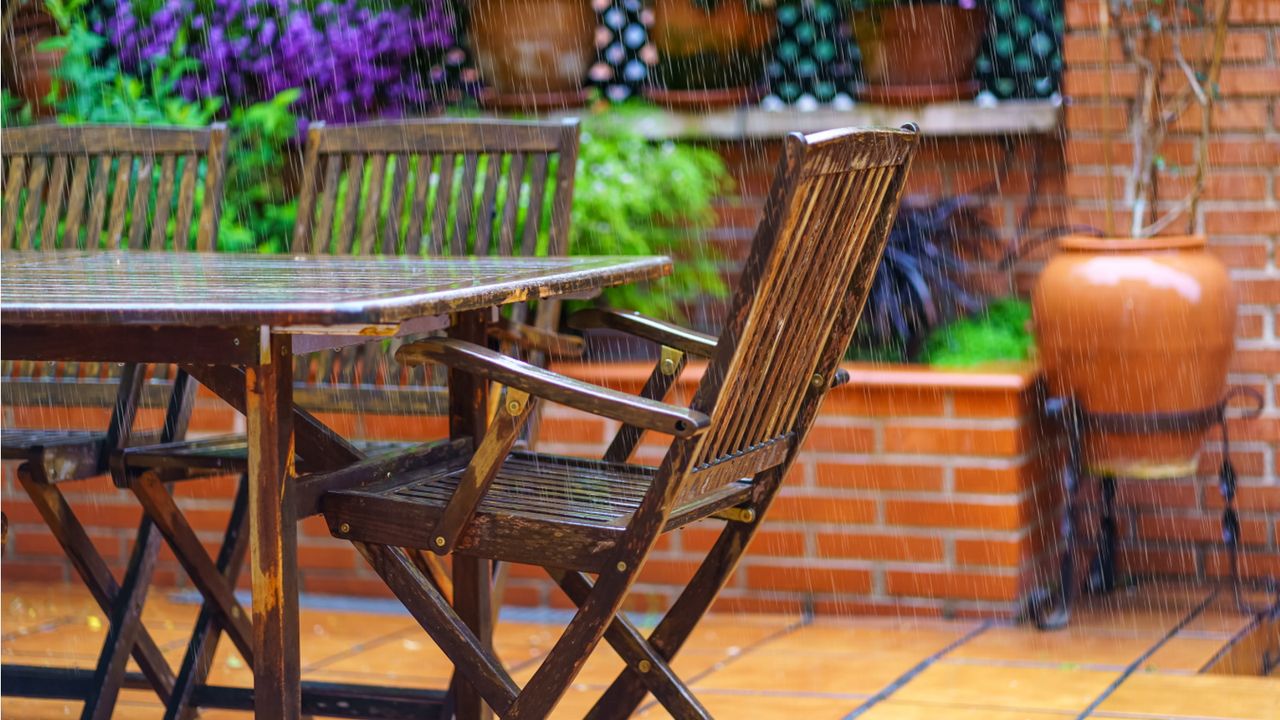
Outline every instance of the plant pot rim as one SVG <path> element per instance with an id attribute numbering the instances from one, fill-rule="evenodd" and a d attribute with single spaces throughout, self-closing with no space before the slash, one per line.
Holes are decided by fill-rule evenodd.
<path id="1" fill-rule="evenodd" d="M 1070 235 L 1059 240 L 1058 247 L 1063 251 L 1107 252 L 1112 253 L 1203 249 L 1207 243 L 1206 237 L 1202 235 L 1189 235 L 1142 237 L 1097 237 L 1081 235 Z"/>

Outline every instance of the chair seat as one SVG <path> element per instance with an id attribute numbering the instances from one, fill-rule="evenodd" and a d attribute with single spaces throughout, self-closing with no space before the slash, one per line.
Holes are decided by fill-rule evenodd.
<path id="1" fill-rule="evenodd" d="M 626 526 L 653 481 L 656 468 L 518 451 L 510 453 L 459 539 L 456 552 L 502 560 L 546 565 L 553 556 L 557 567 L 597 572 L 625 534 Z M 469 456 L 464 454 L 445 464 L 401 475 L 362 488 L 328 493 L 322 507 L 333 535 L 347 539 L 421 549 L 432 548 L 435 526 L 465 471 Z M 749 499 L 751 483 L 740 479 L 672 510 L 665 531 L 669 531 Z"/>
<path id="2" fill-rule="evenodd" d="M 248 472 L 248 446 L 246 438 L 242 433 L 188 441 L 130 447 L 120 452 L 112 462 L 117 479 L 152 470 L 159 471 L 164 479 L 173 480 L 192 475 L 200 475 Z M 412 441 L 386 441 L 358 440 L 351 443 L 368 457 L 376 457 L 412 447 L 420 443 Z M 296 459 L 300 469 L 305 472 L 305 458 L 300 456 Z"/>
<path id="3" fill-rule="evenodd" d="M 106 432 L 89 430 L 7 428 L 0 435 L 0 458 L 7 460 L 19 460 L 43 465 L 48 482 L 59 482 L 91 477 L 105 470 L 99 465 L 107 438 Z M 152 431 L 136 435 L 134 443 L 154 443 L 158 438 L 158 432 Z"/>
<path id="4" fill-rule="evenodd" d="M 106 439 L 106 434 L 100 431 L 84 430 L 53 430 L 49 429 L 5 428 L 0 435 L 0 456 L 7 460 L 27 459 L 32 451 L 36 451 L 46 448 L 60 448 L 80 446 L 97 446 Z"/>

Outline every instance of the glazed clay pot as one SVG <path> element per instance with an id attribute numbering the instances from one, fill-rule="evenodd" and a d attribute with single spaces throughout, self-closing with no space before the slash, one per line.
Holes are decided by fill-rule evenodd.
<path id="1" fill-rule="evenodd" d="M 1234 343 L 1236 301 L 1225 266 L 1206 250 L 1203 236 L 1134 239 L 1070 237 L 1060 242 L 1060 251 L 1043 270 L 1033 295 L 1034 322 L 1041 360 L 1053 395 L 1074 397 L 1088 413 L 1174 413 L 1211 407 L 1222 399 Z M 1085 463 L 1093 474 L 1148 478 L 1184 477 L 1194 473 L 1205 428 L 1190 428 L 1181 432 L 1130 434 L 1085 431 Z"/>
<path id="2" fill-rule="evenodd" d="M 656 101 L 678 103 L 684 99 L 705 100 L 708 105 L 732 104 L 751 101 L 763 84 L 765 53 L 776 24 L 774 12 L 748 9 L 746 0 L 719 0 L 709 12 L 690 0 L 654 0 L 654 21 L 649 33 L 658 53 L 658 62 L 654 70 L 658 85 L 650 94 Z"/>
<path id="3" fill-rule="evenodd" d="M 967 9 L 948 2 L 879 5 L 855 12 L 853 20 L 854 33 L 861 53 L 864 82 L 857 87 L 859 96 L 868 101 L 898 104 L 914 104 L 946 100 L 969 99 L 977 94 L 980 85 L 974 80 L 975 61 L 986 31 L 986 12 L 980 7 Z"/>
<path id="4" fill-rule="evenodd" d="M 12 31 L 5 33 L 3 58 L 5 83 L 13 91 L 15 96 L 29 103 L 34 117 L 52 117 L 56 110 L 46 101 L 53 87 L 54 74 L 60 65 L 65 54 L 64 50 L 43 50 L 38 46 L 58 33 L 58 28 L 53 18 L 43 10 L 43 4 L 27 3 L 16 11 L 12 20 Z"/>
<path id="5" fill-rule="evenodd" d="M 470 35 L 477 69 L 488 90 L 482 102 L 497 109 L 543 110 L 582 105 L 585 99 L 584 80 L 595 57 L 594 36 L 597 18 L 589 0 L 515 0 L 500 2 L 476 2 L 471 4 Z"/>

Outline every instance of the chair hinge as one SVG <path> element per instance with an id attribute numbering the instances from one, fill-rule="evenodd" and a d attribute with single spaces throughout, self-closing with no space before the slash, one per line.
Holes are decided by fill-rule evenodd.
<path id="1" fill-rule="evenodd" d="M 684 357 L 684 353 L 677 349 L 665 346 L 662 346 L 659 364 L 660 371 L 663 375 L 674 376 L 680 367 Z"/>
<path id="2" fill-rule="evenodd" d="M 724 509 L 713 514 L 713 517 L 732 522 L 751 523 L 755 521 L 756 517 L 756 511 L 751 506 L 738 506 Z"/>

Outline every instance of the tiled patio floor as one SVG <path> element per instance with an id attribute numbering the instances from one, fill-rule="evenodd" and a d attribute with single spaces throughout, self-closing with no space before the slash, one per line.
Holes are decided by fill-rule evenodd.
<path id="1" fill-rule="evenodd" d="M 861 718 L 865 720 L 1048 720 L 1052 718 L 1155 718 L 1280 720 L 1280 679 L 1197 674 L 1249 621 L 1205 587 L 1140 587 L 1082 608 L 1069 630 L 1045 634 L 1026 627 L 994 623 L 897 618 L 806 619 L 782 616 L 713 616 L 704 623 L 674 664 L 709 709 L 720 718 Z M 441 687 L 451 666 L 410 618 L 371 601 L 348 603 L 360 611 L 325 609 L 319 600 L 305 609 L 302 618 L 304 676 L 308 679 Z M 4 662 L 91 666 L 106 628 L 88 595 L 74 586 L 48 587 L 10 584 L 3 588 L 3 658 Z M 559 632 L 554 623 L 530 622 L 526 613 L 515 612 L 499 626 L 496 644 L 518 683 L 527 679 Z M 172 663 L 179 662 L 196 607 L 158 591 L 148 600 L 146 622 Z M 615 654 L 602 645 L 558 708 L 555 717 L 580 718 L 622 664 Z M 77 704 L 5 698 L 0 705 L 4 719 L 37 720 L 78 715 Z M 252 674 L 224 641 L 212 672 L 215 683 L 246 685 Z M 141 691 L 126 691 L 115 717 L 143 720 L 162 716 L 154 698 Z M 207 710 L 205 718 L 246 718 L 247 714 Z M 658 719 L 667 715 L 650 702 L 639 716 Z"/>

